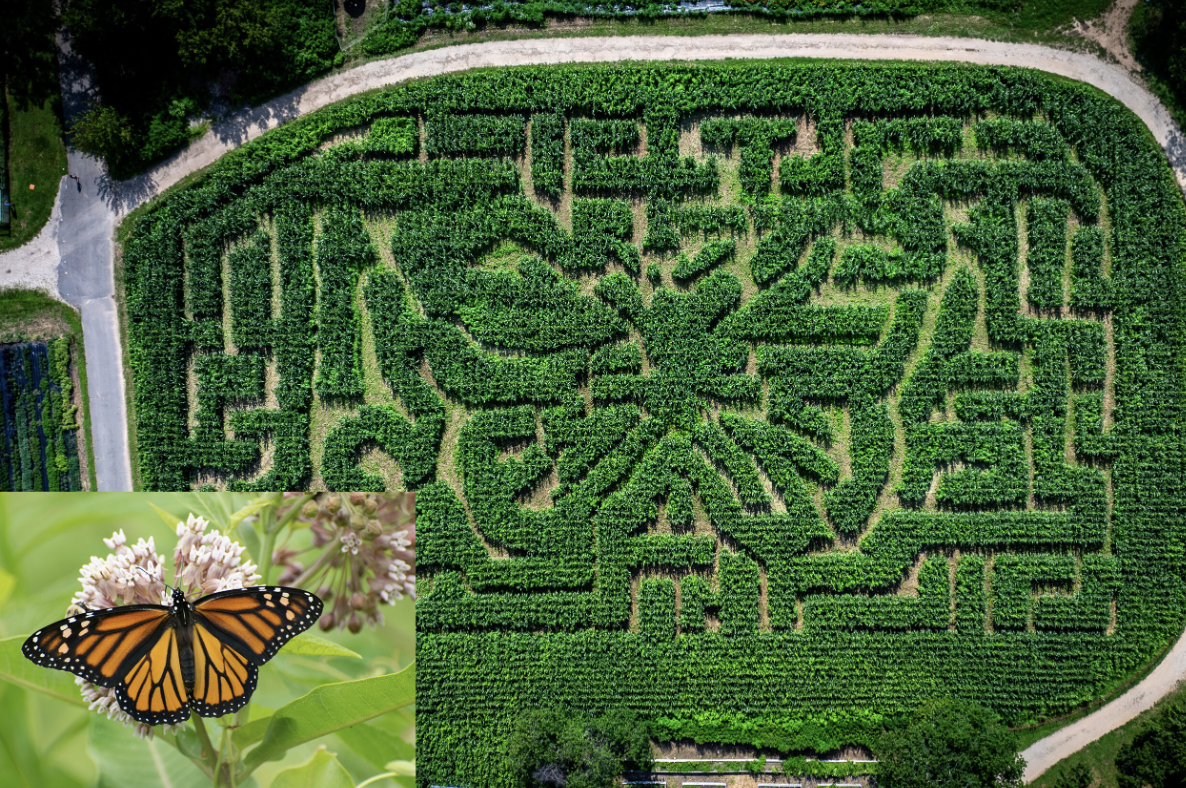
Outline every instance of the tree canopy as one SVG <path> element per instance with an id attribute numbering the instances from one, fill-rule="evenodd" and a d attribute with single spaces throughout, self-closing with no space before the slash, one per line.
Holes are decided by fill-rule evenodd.
<path id="1" fill-rule="evenodd" d="M 1176 788 L 1186 785 L 1186 703 L 1179 702 L 1165 708 L 1153 716 L 1146 728 L 1136 735 L 1134 739 L 1119 750 L 1115 762 L 1118 774 L 1118 788 L 1141 788 L 1146 785 L 1155 788 Z"/>
<path id="2" fill-rule="evenodd" d="M 507 745 L 507 766 L 519 776 L 520 784 L 534 788 L 610 788 L 629 762 L 642 770 L 649 768 L 651 761 L 648 727 L 629 711 L 611 711 L 598 718 L 556 710 L 535 710 L 517 719 Z"/>
<path id="3" fill-rule="evenodd" d="M 1018 755 L 1018 743 L 1016 737 L 991 710 L 973 703 L 956 699 L 941 699 L 923 703 L 905 727 L 885 732 L 876 749 L 878 761 L 878 784 L 880 788 L 931 788 L 935 785 L 994 788 L 1020 788 L 1025 761 Z"/>

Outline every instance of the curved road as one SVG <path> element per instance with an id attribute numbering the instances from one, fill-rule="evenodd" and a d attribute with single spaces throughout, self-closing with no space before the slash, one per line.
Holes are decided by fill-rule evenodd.
<path id="1" fill-rule="evenodd" d="M 1130 78 L 1124 69 L 1089 55 L 1036 46 L 944 37 L 832 34 L 779 35 L 633 36 L 525 40 L 468 44 L 415 53 L 373 62 L 319 80 L 255 108 L 246 109 L 214 125 L 202 139 L 141 177 L 123 182 L 111 182 L 84 160 L 71 157 L 71 167 L 85 168 L 86 195 L 63 190 L 59 245 L 61 252 L 58 281 L 63 296 L 83 309 L 89 367 L 101 365 L 117 374 L 91 375 L 92 418 L 100 435 L 95 436 L 96 456 L 110 457 L 119 467 L 103 475 L 104 461 L 99 461 L 101 489 L 130 489 L 118 326 L 111 296 L 113 229 L 120 217 L 195 171 L 211 164 L 226 152 L 291 119 L 363 91 L 395 85 L 403 81 L 482 67 L 589 62 L 754 59 L 801 57 L 871 60 L 953 61 L 1034 68 L 1088 83 L 1114 96 L 1143 120 L 1166 152 L 1180 186 L 1186 191 L 1186 139 L 1157 99 Z M 1186 634 L 1148 677 L 1115 701 L 1025 750 L 1025 780 L 1033 780 L 1055 763 L 1151 707 L 1186 675 Z"/>

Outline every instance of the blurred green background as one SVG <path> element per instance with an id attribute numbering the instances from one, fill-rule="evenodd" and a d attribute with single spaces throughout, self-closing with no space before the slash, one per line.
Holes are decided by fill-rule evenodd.
<path id="1" fill-rule="evenodd" d="M 93 556 L 105 557 L 109 552 L 102 539 L 123 528 L 130 547 L 140 538 L 154 537 L 156 551 L 166 557 L 166 579 L 172 580 L 172 553 L 177 537 L 149 503 L 181 519 L 202 506 L 238 509 L 254 497 L 221 493 L 200 494 L 78 493 L 0 493 L 0 639 L 26 635 L 65 616 L 72 595 L 81 588 L 78 571 Z M 174 788 L 210 785 L 210 781 L 171 746 L 159 739 L 145 742 L 105 716 L 0 679 L 0 784 L 6 788 L 135 787 L 165 785 Z M 414 660 L 414 601 L 408 598 L 382 609 L 386 624 L 374 630 L 321 632 L 316 626 L 310 632 L 358 652 L 364 659 L 280 654 L 260 670 L 259 686 L 251 700 L 251 720 L 299 697 L 317 685 L 398 671 Z M 291 749 L 283 760 L 263 764 L 250 777 L 259 788 L 269 788 L 281 770 L 309 761 L 321 746 L 335 754 L 357 784 L 388 771 L 383 766 L 391 760 L 414 760 L 414 706 L 410 706 Z M 368 783 L 368 788 L 388 788 L 413 785 L 412 777 L 384 778 Z M 215 721 L 206 721 L 213 738 L 220 729 Z"/>

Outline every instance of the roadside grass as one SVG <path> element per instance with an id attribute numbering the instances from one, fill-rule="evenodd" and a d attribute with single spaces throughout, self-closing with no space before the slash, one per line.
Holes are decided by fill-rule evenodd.
<path id="1" fill-rule="evenodd" d="M 0 235 L 0 251 L 17 247 L 36 237 L 51 215 L 61 177 L 67 173 L 66 149 L 63 142 L 59 106 L 55 99 L 46 100 L 43 104 L 23 107 L 6 92 L 8 133 L 9 189 L 11 208 L 11 229 Z"/>
<path id="2" fill-rule="evenodd" d="M 1186 686 L 1180 683 L 1175 690 L 1161 699 L 1154 708 L 1146 711 L 1124 725 L 1106 734 L 1099 739 L 1051 767 L 1036 780 L 1027 784 L 1028 788 L 1052 788 L 1061 776 L 1078 764 L 1084 764 L 1091 769 L 1096 780 L 1093 788 L 1118 788 L 1118 775 L 1115 765 L 1115 758 L 1121 748 L 1130 742 L 1147 727 L 1151 718 L 1161 709 L 1186 701 Z"/>
<path id="3" fill-rule="evenodd" d="M 488 24 L 471 31 L 428 30 L 414 46 L 384 55 L 347 60 L 346 69 L 370 60 L 384 59 L 409 53 L 459 44 L 514 39 L 632 35 L 683 35 L 816 33 L 897 34 L 968 37 L 1009 42 L 1040 43 L 1060 48 L 1099 52 L 1103 49 L 1086 38 L 1067 35 L 1059 29 L 1076 19 L 1083 21 L 1096 18 L 1110 6 L 1113 0 L 1031 0 L 1015 11 L 986 10 L 971 3 L 956 4 L 949 12 L 918 15 L 914 17 L 875 16 L 857 17 L 821 17 L 786 21 L 758 15 L 726 13 L 710 14 L 700 18 L 625 19 L 620 20 L 578 17 L 553 17 L 538 25 L 510 24 Z"/>
<path id="4" fill-rule="evenodd" d="M 71 336 L 73 340 L 71 363 L 77 376 L 76 398 L 79 402 L 83 419 L 81 439 L 85 453 L 81 459 L 84 464 L 90 491 L 98 490 L 93 447 L 88 385 L 82 325 L 80 316 L 73 308 L 38 291 L 20 290 L 0 291 L 0 342 L 35 341 L 53 339 L 62 336 Z"/>

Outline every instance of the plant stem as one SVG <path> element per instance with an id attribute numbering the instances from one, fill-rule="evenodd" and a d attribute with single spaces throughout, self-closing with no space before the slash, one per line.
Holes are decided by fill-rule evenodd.
<path id="1" fill-rule="evenodd" d="M 226 765 L 224 762 L 224 748 L 226 741 L 227 732 L 224 727 L 216 760 L 214 787 L 217 788 L 224 784 L 223 779 L 223 771 Z"/>
<path id="2" fill-rule="evenodd" d="M 356 788 L 364 788 L 364 786 L 382 779 L 397 776 L 393 771 L 379 774 L 367 779 L 362 782 L 357 784 Z"/>
<path id="3" fill-rule="evenodd" d="M 277 522 L 273 530 L 278 531 L 284 527 L 300 513 L 306 503 L 314 498 L 317 493 L 307 493 L 295 500 L 291 507 Z"/>
<path id="4" fill-rule="evenodd" d="M 295 500 L 293 505 L 282 517 L 269 527 L 265 527 L 262 539 L 259 561 L 259 571 L 264 585 L 268 584 L 270 571 L 272 566 L 272 556 L 277 535 L 298 515 L 306 502 L 312 499 L 315 493 L 308 493 Z"/>
<path id="5" fill-rule="evenodd" d="M 261 583 L 267 585 L 269 581 L 268 576 L 271 569 L 273 548 L 275 536 L 275 531 L 270 529 L 266 529 L 263 535 L 260 550 L 261 554 L 259 558 L 259 573 L 261 577 Z"/>
<path id="6" fill-rule="evenodd" d="M 293 583 L 294 587 L 299 587 L 312 578 L 327 564 L 331 561 L 335 553 L 335 548 L 336 544 L 332 542 L 326 546 L 324 551 L 309 568 L 304 571 Z"/>
<path id="7" fill-rule="evenodd" d="M 214 748 L 205 726 L 204 721 L 195 711 L 191 716 L 195 723 L 196 730 L 202 742 L 203 750 L 203 755 L 206 759 L 208 768 L 214 769 L 214 775 L 217 780 L 217 752 Z"/>

